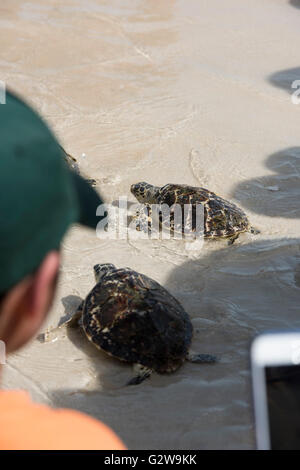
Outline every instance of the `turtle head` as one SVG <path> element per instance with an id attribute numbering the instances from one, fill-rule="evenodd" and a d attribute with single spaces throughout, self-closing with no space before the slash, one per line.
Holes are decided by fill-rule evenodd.
<path id="1" fill-rule="evenodd" d="M 157 203 L 157 198 L 160 187 L 154 186 L 148 183 L 144 182 L 140 182 L 135 184 L 131 185 L 131 192 L 136 198 L 140 203 L 146 203 L 153 204 Z"/>
<path id="2" fill-rule="evenodd" d="M 96 264 L 93 269 L 94 269 L 94 271 L 95 281 L 98 283 L 104 275 L 108 273 L 110 271 L 115 269 L 115 266 L 112 264 L 106 263 L 108 264 Z"/>

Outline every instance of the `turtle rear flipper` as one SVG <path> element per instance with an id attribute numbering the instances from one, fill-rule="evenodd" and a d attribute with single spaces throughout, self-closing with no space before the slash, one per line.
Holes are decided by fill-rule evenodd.
<path id="1" fill-rule="evenodd" d="M 187 355 L 186 358 L 189 362 L 198 363 L 214 363 L 218 361 L 218 359 L 215 355 L 207 354 L 203 354 L 195 353 L 190 351 Z"/>
<path id="2" fill-rule="evenodd" d="M 140 364 L 134 364 L 134 367 L 133 367 L 135 375 L 132 379 L 128 381 L 126 385 L 137 385 L 141 383 L 146 379 L 149 378 L 153 371 L 153 370 L 144 366 Z"/>

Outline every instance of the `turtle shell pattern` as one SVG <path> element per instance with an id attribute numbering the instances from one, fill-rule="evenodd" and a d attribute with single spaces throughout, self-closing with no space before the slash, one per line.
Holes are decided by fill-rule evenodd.
<path id="1" fill-rule="evenodd" d="M 245 213 L 238 207 L 234 204 L 218 196 L 214 193 L 204 188 L 185 185 L 171 184 L 167 184 L 160 189 L 157 198 L 157 204 L 166 204 L 170 207 L 174 204 L 178 204 L 183 208 L 186 203 L 192 206 L 192 212 L 190 218 L 185 220 L 185 228 L 187 232 L 193 232 L 196 226 L 195 219 L 196 211 L 194 211 L 198 203 L 204 205 L 204 224 L 203 229 L 205 238 L 231 237 L 238 233 L 244 232 L 250 230 L 250 223 Z M 172 220 L 172 209 L 171 211 L 171 221 L 170 225 L 172 230 L 176 233 L 177 229 Z M 164 220 L 159 221 L 164 225 Z M 182 222 L 180 230 L 184 225 Z"/>
<path id="2" fill-rule="evenodd" d="M 171 372 L 177 369 L 183 363 L 188 352 L 192 337 L 193 328 L 189 317 L 179 302 L 158 283 L 146 276 L 127 268 L 117 269 L 105 274 L 88 295 L 84 303 L 82 317 L 83 327 L 88 338 L 95 346 L 112 356 L 130 363 L 139 363 L 160 373 Z"/>

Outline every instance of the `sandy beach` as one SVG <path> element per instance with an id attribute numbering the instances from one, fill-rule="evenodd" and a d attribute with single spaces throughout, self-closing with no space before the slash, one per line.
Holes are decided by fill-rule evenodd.
<path id="1" fill-rule="evenodd" d="M 113 428 L 130 449 L 254 449 L 255 445 L 249 361 L 249 346 L 256 333 L 271 329 L 300 328 L 300 104 L 292 104 L 292 82 L 300 79 L 299 47 L 300 0 L 162 0 L 66 0 L 30 1 L 2 0 L 0 8 L 0 79 L 26 99 L 45 117 L 67 151 L 76 158 L 83 173 L 96 180 L 97 188 L 108 204 L 123 196 L 134 202 L 129 186 L 141 180 L 160 186 L 169 183 L 182 183 L 206 187 L 243 208 L 260 235 L 244 234 L 230 247 L 225 240 L 205 243 L 201 251 L 192 254 L 184 250 L 180 241 L 99 240 L 93 232 L 76 226 L 69 231 L 63 242 L 61 272 L 56 298 L 43 330 L 56 326 L 64 315 L 71 313 L 94 285 L 93 264 L 109 262 L 119 267 L 128 266 L 157 280 L 179 299 L 191 317 L 194 328 L 193 350 L 205 353 L 216 353 L 221 359 L 216 365 L 185 364 L 173 375 L 154 375 L 138 387 L 124 387 L 132 373 L 131 367 L 100 353 L 77 329 L 61 330 L 56 341 L 43 344 L 37 340 L 9 358 L 3 369 L 3 388 L 26 388 L 34 400 L 55 406 L 75 408 L 100 419 Z"/>

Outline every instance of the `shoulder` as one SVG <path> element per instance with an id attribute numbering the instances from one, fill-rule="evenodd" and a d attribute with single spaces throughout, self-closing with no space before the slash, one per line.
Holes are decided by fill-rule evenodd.
<path id="1" fill-rule="evenodd" d="M 43 449 L 67 450 L 76 449 L 84 450 L 88 449 L 103 450 L 124 450 L 125 446 L 117 436 L 109 427 L 93 418 L 80 412 L 68 409 L 54 409 L 44 405 L 36 404 L 30 401 L 29 396 L 23 392 L 18 392 L 0 391 L 0 449 L 34 449 L 38 450 Z"/>

